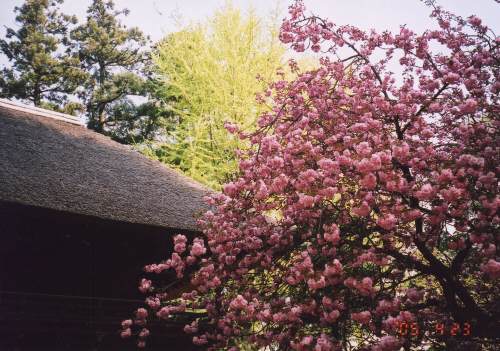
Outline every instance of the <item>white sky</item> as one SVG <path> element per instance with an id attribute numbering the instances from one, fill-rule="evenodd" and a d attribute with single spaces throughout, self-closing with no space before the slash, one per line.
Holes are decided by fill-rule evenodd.
<path id="1" fill-rule="evenodd" d="M 307 10 L 340 24 L 350 24 L 366 29 L 374 28 L 380 30 L 388 29 L 397 30 L 400 24 L 404 24 L 419 33 L 431 25 L 431 21 L 428 17 L 430 10 L 420 0 L 304 0 Z M 122 21 L 128 25 L 137 26 L 154 40 L 162 38 L 165 34 L 177 30 L 176 25 L 172 18 L 172 14 L 180 14 L 185 22 L 200 21 L 210 16 L 214 10 L 224 5 L 225 0 L 115 0 L 116 8 L 129 8 L 131 14 Z M 438 0 L 439 4 L 455 13 L 464 17 L 474 14 L 478 16 L 499 35 L 500 31 L 500 5 L 493 0 Z M 6 26 L 15 27 L 13 8 L 22 4 L 23 0 L 0 0 L 0 36 L 4 35 Z M 253 6 L 259 14 L 265 15 L 276 7 L 276 0 L 233 0 L 233 4 L 243 9 Z M 91 0 L 66 0 L 63 6 L 64 13 L 76 14 L 82 21 L 85 17 L 85 11 Z M 286 9 L 290 1 L 284 0 L 279 0 L 281 8 Z M 6 61 L 4 57 L 0 55 L 0 64 Z"/>

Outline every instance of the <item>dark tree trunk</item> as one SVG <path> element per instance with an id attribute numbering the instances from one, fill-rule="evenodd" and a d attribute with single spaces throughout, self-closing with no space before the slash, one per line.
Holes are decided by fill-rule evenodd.
<path id="1" fill-rule="evenodd" d="M 105 104 L 103 103 L 98 103 L 97 106 L 97 131 L 101 132 L 101 134 L 104 130 L 105 120 L 104 108 L 105 110 Z M 106 77 L 106 68 L 104 63 L 100 61 L 99 64 L 99 77 L 98 82 L 101 93 L 102 95 L 102 88 L 104 84 Z"/>
<path id="2" fill-rule="evenodd" d="M 35 106 L 39 107 L 41 104 L 41 90 L 38 84 L 36 84 L 34 89 L 33 96 L 33 102 Z"/>

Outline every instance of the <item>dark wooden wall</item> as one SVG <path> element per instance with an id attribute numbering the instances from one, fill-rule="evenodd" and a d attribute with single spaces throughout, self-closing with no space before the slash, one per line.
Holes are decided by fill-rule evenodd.
<path id="1" fill-rule="evenodd" d="M 141 305 L 143 297 L 137 290 L 138 280 L 143 276 L 142 267 L 146 264 L 160 261 L 170 255 L 172 247 L 172 235 L 179 232 L 159 227 L 113 221 L 12 203 L 0 202 L 0 350 L 26 351 L 30 350 L 118 350 L 122 351 L 135 349 L 132 340 L 121 340 L 118 336 L 121 320 L 130 317 L 133 310 Z M 195 350 L 189 339 L 182 331 L 182 325 L 155 325 L 158 337 L 152 336 L 149 350 Z"/>

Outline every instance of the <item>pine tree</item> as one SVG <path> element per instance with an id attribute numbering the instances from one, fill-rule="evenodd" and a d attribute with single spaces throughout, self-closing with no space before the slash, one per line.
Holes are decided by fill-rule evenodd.
<path id="1" fill-rule="evenodd" d="M 0 39 L 0 50 L 12 63 L 11 67 L 4 67 L 0 79 L 0 96 L 30 101 L 37 106 L 50 102 L 57 106 L 67 99 L 67 95 L 73 92 L 83 77 L 82 71 L 78 67 L 79 63 L 78 59 L 70 54 L 67 35 L 70 26 L 76 23 L 76 17 L 60 14 L 58 6 L 64 1 L 60 0 L 26 0 L 24 4 L 14 10 L 17 14 L 16 21 L 19 25 L 19 29 L 7 28 L 6 39 Z"/>
<path id="2" fill-rule="evenodd" d="M 178 123 L 178 117 L 171 107 L 175 97 L 168 94 L 169 90 L 165 89 L 165 85 L 156 75 L 152 74 L 147 77 L 144 86 L 147 101 L 139 104 L 135 103 L 129 99 L 122 99 L 118 102 L 114 104 L 108 115 L 108 126 L 107 134 L 115 140 L 121 143 L 128 144 L 134 144 L 139 147 L 139 144 L 158 143 L 165 139 L 167 133 L 173 129 Z M 141 145 L 140 148 L 147 150 L 147 145 Z"/>
<path id="3" fill-rule="evenodd" d="M 71 38 L 76 43 L 80 59 L 87 75 L 84 87 L 79 94 L 85 104 L 89 127 L 101 133 L 113 134 L 113 130 L 118 128 L 116 117 L 120 117 L 119 109 L 132 103 L 127 99 L 131 95 L 146 96 L 145 77 L 141 74 L 143 67 L 149 56 L 147 51 L 143 50 L 147 43 L 147 39 L 138 28 L 128 28 L 120 22 L 119 17 L 128 14 L 128 10 L 116 10 L 113 1 L 94 0 L 87 10 L 87 22 L 71 31 Z"/>

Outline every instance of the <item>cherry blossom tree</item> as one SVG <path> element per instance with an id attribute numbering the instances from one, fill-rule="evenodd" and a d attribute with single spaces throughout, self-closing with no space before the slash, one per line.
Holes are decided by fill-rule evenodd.
<path id="1" fill-rule="evenodd" d="M 273 110 L 259 117 L 257 131 L 249 135 L 239 131 L 236 125 L 227 124 L 228 130 L 251 142 L 252 147 L 239 153 L 239 173 L 217 194 L 208 199 L 212 207 L 199 221 L 204 236 L 191 240 L 180 234 L 174 238 L 174 254 L 166 261 L 146 266 L 146 271 L 162 277 L 174 271 L 180 281 L 190 283 L 193 290 L 172 301 L 162 285 L 143 279 L 140 289 L 147 294 L 148 310 L 140 308 L 133 320 L 124 321 L 123 337 L 138 333 L 139 346 L 143 346 L 148 332 L 143 326 L 148 318 L 172 319 L 187 311 L 203 311 L 184 330 L 194 334 L 193 342 L 213 350 L 253 349 L 258 350 L 457 350 L 494 349 L 500 328 L 499 212 L 499 112 L 500 71 L 499 38 L 474 15 L 464 20 L 430 3 L 437 28 L 418 34 L 403 26 L 398 33 L 365 31 L 352 26 L 338 26 L 317 16 L 307 14 L 300 0 L 289 7 L 289 17 L 282 23 L 280 39 L 297 51 L 311 50 L 324 53 L 319 69 L 300 74 L 294 81 L 277 80 L 258 99 L 273 106 Z M 391 72 L 390 66 L 402 69 L 398 74 Z"/>

